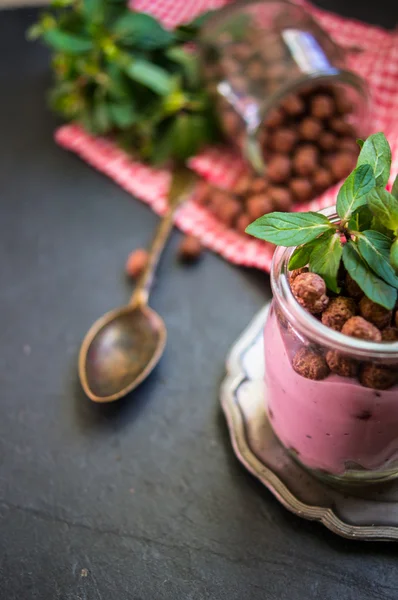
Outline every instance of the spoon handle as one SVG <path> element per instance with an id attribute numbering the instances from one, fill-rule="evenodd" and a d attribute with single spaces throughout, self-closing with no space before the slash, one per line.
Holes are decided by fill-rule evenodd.
<path id="1" fill-rule="evenodd" d="M 131 297 L 130 303 L 134 305 L 141 306 L 147 304 L 151 287 L 156 269 L 162 252 L 169 237 L 173 224 L 174 215 L 177 209 L 180 205 L 189 195 L 192 191 L 197 180 L 197 175 L 186 167 L 178 167 L 173 170 L 168 198 L 168 207 L 157 228 L 149 250 L 149 254 L 148 263 L 141 276 Z"/>

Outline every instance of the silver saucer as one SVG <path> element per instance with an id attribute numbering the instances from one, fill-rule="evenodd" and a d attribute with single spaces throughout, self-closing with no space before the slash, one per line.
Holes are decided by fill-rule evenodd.
<path id="1" fill-rule="evenodd" d="M 221 389 L 221 404 L 227 420 L 234 452 L 243 465 L 266 486 L 285 507 L 297 515 L 306 519 L 319 521 L 332 531 L 346 538 L 369 540 L 398 540 L 398 480 L 389 483 L 344 490 L 338 490 L 315 478 L 295 462 L 277 440 L 271 429 L 266 412 L 266 390 L 264 380 L 264 351 L 263 330 L 269 308 L 268 304 L 255 318 L 233 346 L 227 360 L 227 374 Z"/>

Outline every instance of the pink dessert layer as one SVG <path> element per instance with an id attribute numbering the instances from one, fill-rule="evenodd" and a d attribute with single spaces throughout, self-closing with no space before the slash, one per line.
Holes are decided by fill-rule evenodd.
<path id="1" fill-rule="evenodd" d="M 375 390 L 361 386 L 357 380 L 330 374 L 325 380 L 316 381 L 305 378 L 294 371 L 290 358 L 295 349 L 287 347 L 298 343 L 288 332 L 282 337 L 280 327 L 272 309 L 265 328 L 265 347 L 267 398 L 269 416 L 274 431 L 284 446 L 296 452 L 299 460 L 308 467 L 323 470 L 333 474 L 342 474 L 346 469 L 347 463 L 354 463 L 366 469 L 373 470 L 390 464 L 398 455 L 398 386 L 385 391 Z"/>

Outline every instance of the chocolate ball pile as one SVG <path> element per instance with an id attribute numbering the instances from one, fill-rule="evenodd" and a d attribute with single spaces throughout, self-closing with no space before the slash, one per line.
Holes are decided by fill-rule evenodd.
<path id="1" fill-rule="evenodd" d="M 296 92 L 284 97 L 266 117 L 259 131 L 259 139 L 267 169 L 266 187 L 283 186 L 291 204 L 295 202 L 308 201 L 348 175 L 354 167 L 359 150 L 356 141 L 357 134 L 350 121 L 355 108 L 345 88 L 337 84 L 310 84 Z M 227 37 L 221 48 L 210 50 L 205 55 L 204 73 L 215 100 L 221 125 L 228 139 L 244 152 L 246 135 L 246 124 L 252 121 L 253 106 L 260 112 L 263 102 L 281 89 L 287 82 L 301 79 L 302 75 L 281 37 L 266 32 L 260 39 L 251 38 L 243 42 L 234 42 Z M 219 93 L 220 83 L 229 92 L 224 95 Z"/>
<path id="2" fill-rule="evenodd" d="M 359 151 L 354 127 L 347 121 L 353 106 L 345 99 L 344 89 L 319 87 L 286 98 L 278 109 L 274 109 L 264 123 L 259 136 L 261 141 L 266 167 L 263 189 L 269 197 L 276 186 L 279 197 L 282 193 L 287 208 L 281 210 L 289 210 L 293 203 L 308 201 L 348 175 L 354 168 Z M 228 137 L 242 147 L 244 140 L 244 121 L 225 99 L 218 100 L 222 124 Z"/>
<path id="3" fill-rule="evenodd" d="M 226 191 L 218 189 L 205 181 L 201 181 L 197 188 L 193 198 L 196 203 L 205 208 L 218 220 L 227 227 L 233 229 L 242 234 L 250 223 L 261 216 L 274 210 L 279 206 L 279 210 L 290 210 L 290 200 L 284 196 L 284 189 L 275 187 L 267 190 L 265 180 L 253 175 L 242 174 L 234 186 L 232 190 Z"/>
<path id="4" fill-rule="evenodd" d="M 285 176 L 283 183 L 292 195 L 293 201 L 307 201 L 348 175 L 354 167 L 359 151 L 356 141 L 355 130 L 349 122 L 349 116 L 353 108 L 347 98 L 343 89 L 337 88 L 317 87 L 289 97 L 284 100 L 277 112 L 278 118 L 273 114 L 265 121 L 262 135 L 264 156 L 268 169 L 267 176 L 271 181 L 282 172 Z"/>
<path id="5" fill-rule="evenodd" d="M 386 309 L 367 298 L 348 274 L 342 269 L 343 288 L 342 295 L 329 297 L 325 282 L 319 275 L 309 272 L 306 267 L 291 272 L 290 277 L 291 290 L 298 303 L 309 312 L 319 318 L 324 325 L 345 335 L 373 342 L 382 342 L 389 343 L 398 341 L 398 310 L 394 311 Z M 364 363 L 333 350 L 312 346 L 302 346 L 296 353 L 293 359 L 293 369 L 304 377 L 315 380 L 325 379 L 331 373 L 350 378 L 356 377 L 363 386 L 380 390 L 389 389 L 398 383 L 398 365 L 387 365 L 376 363 Z"/>
<path id="6" fill-rule="evenodd" d="M 296 203 L 308 201 L 348 175 L 355 166 L 359 150 L 352 127 L 344 119 L 345 115 L 339 113 L 339 100 L 343 94 L 342 90 L 331 90 L 320 89 L 286 98 L 279 109 L 272 111 L 262 132 L 263 145 L 267 170 L 265 176 L 261 177 L 252 172 L 247 172 L 241 175 L 230 191 L 219 191 L 204 183 L 200 186 L 196 195 L 196 200 L 200 205 L 205 206 L 226 226 L 243 234 L 249 223 L 263 215 L 274 211 L 289 212 Z M 225 99 L 221 99 L 221 114 L 226 117 L 228 134 L 235 141 L 242 138 L 244 129 L 243 122 L 235 111 L 230 107 Z M 346 111 L 349 107 L 345 103 L 341 102 Z"/>

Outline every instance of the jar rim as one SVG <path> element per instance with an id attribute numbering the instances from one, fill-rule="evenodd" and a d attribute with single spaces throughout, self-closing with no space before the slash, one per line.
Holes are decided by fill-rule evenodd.
<path id="1" fill-rule="evenodd" d="M 313 342 L 319 345 L 335 350 L 344 354 L 353 354 L 362 359 L 372 361 L 396 362 L 398 357 L 398 342 L 375 342 L 347 336 L 326 326 L 299 304 L 293 295 L 289 281 L 288 262 L 295 248 L 278 246 L 274 253 L 271 269 L 271 284 L 273 295 L 284 315 L 292 326 Z M 319 211 L 331 220 L 338 220 L 335 205 Z"/>

